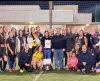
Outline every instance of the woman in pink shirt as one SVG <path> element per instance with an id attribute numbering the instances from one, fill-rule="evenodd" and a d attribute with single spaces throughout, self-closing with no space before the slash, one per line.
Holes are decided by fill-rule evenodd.
<path id="1" fill-rule="evenodd" d="M 78 59 L 76 56 L 76 53 L 73 51 L 70 58 L 68 60 L 68 67 L 70 71 L 77 71 L 78 67 L 77 69 Z"/>

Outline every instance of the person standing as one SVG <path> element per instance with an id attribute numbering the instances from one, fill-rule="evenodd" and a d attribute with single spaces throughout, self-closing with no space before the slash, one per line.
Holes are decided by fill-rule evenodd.
<path id="1" fill-rule="evenodd" d="M 16 38 L 16 48 L 18 53 L 22 50 L 23 50 L 26 43 L 26 40 L 24 36 L 23 35 L 23 31 L 21 30 L 19 30 L 18 35 Z"/>
<path id="2" fill-rule="evenodd" d="M 5 57 L 6 55 L 6 49 L 5 38 L 3 34 L 3 29 L 4 28 L 0 27 L 0 71 L 5 71 L 7 60 Z M 2 66 L 2 62 L 3 60 L 3 64 Z"/>
<path id="3" fill-rule="evenodd" d="M 38 44 L 37 45 L 37 40 L 38 38 L 35 33 L 35 28 L 33 27 L 31 27 L 31 32 L 28 36 L 27 41 L 30 49 L 32 50 L 32 55 L 34 52 L 34 51 Z M 40 44 L 40 41 L 39 42 Z"/>
<path id="4" fill-rule="evenodd" d="M 77 34 L 72 33 L 71 27 L 70 29 L 68 26 L 66 35 L 65 39 L 66 41 L 66 48 L 67 60 L 67 62 L 72 53 L 72 49 L 74 48 L 75 44 L 75 39 L 77 35 Z M 66 62 L 66 64 L 67 64 L 67 63 Z"/>
<path id="5" fill-rule="evenodd" d="M 51 41 L 54 35 L 54 29 L 50 28 L 49 33 L 49 35 L 51 39 Z M 54 55 L 52 51 L 51 52 L 51 60 L 53 64 L 53 59 Z"/>
<path id="6" fill-rule="evenodd" d="M 42 35 L 41 30 L 39 26 L 36 27 L 36 32 L 35 33 L 39 39 L 41 42 L 41 40 L 43 36 L 43 33 Z"/>
<path id="7" fill-rule="evenodd" d="M 16 39 L 14 37 L 13 31 L 12 33 L 10 30 L 9 34 L 9 38 L 6 40 L 8 52 L 9 66 L 9 72 L 14 72 L 14 66 L 16 55 Z"/>
<path id="8" fill-rule="evenodd" d="M 50 36 L 49 38 L 49 33 L 50 32 L 46 31 L 45 30 L 44 37 L 42 37 L 41 43 L 44 49 L 43 51 L 44 51 L 43 60 L 44 64 L 43 62 L 44 66 L 46 65 L 51 66 L 51 52 L 52 42 Z"/>
<path id="9" fill-rule="evenodd" d="M 67 64 L 67 56 L 66 51 L 64 51 L 64 55 L 65 61 L 65 68 Z M 66 36 L 66 28 L 62 28 L 62 34 L 65 38 Z"/>
<path id="10" fill-rule="evenodd" d="M 28 43 L 27 40 L 29 33 L 29 27 L 28 26 L 24 26 L 23 35 L 26 39 L 26 43 Z"/>
<path id="11" fill-rule="evenodd" d="M 56 28 L 56 33 L 53 37 L 52 50 L 54 53 L 55 69 L 63 69 L 63 59 L 65 48 L 65 40 L 63 39 L 65 39 L 63 35 L 61 35 L 61 29 L 60 28 Z"/>
<path id="12" fill-rule="evenodd" d="M 76 36 L 75 43 L 78 43 L 80 46 L 81 49 L 82 45 L 84 45 L 88 46 L 88 41 L 86 37 L 85 38 L 83 30 L 80 30 L 79 32 L 79 36 L 77 38 Z"/>

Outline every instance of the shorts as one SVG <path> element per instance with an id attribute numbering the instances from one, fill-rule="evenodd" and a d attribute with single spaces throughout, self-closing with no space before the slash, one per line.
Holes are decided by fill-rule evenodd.
<path id="1" fill-rule="evenodd" d="M 5 48 L 0 48 L 0 58 L 4 57 L 3 56 L 6 52 L 5 53 Z"/>

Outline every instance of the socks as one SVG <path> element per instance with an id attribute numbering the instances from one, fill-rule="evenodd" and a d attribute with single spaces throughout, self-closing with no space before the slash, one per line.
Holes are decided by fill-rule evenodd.
<path id="1" fill-rule="evenodd" d="M 2 60 L 0 60 L 0 68 L 2 71 Z"/>
<path id="2" fill-rule="evenodd" d="M 3 61 L 3 70 L 5 70 L 7 63 L 7 61 Z"/>

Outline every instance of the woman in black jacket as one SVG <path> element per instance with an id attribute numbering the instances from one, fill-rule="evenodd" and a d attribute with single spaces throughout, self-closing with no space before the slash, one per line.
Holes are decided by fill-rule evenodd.
<path id="1" fill-rule="evenodd" d="M 67 31 L 65 39 L 66 39 L 66 49 L 67 59 L 67 61 L 70 56 L 71 56 L 72 50 L 74 48 L 75 44 L 75 39 L 77 35 L 72 33 L 71 28 L 67 28 Z"/>
<path id="2" fill-rule="evenodd" d="M 32 71 L 31 65 L 32 55 L 32 54 L 29 48 L 28 44 L 26 44 L 24 50 L 21 51 L 18 57 L 19 59 L 19 64 L 18 62 L 20 69 L 21 74 L 22 73 L 24 68 L 26 71 Z"/>

